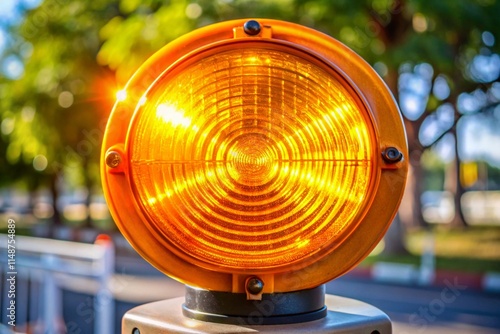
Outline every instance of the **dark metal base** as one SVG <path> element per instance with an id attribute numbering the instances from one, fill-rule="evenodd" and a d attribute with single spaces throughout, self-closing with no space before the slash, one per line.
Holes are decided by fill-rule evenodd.
<path id="1" fill-rule="evenodd" d="M 380 310 L 368 304 L 356 300 L 330 295 L 326 295 L 327 316 L 318 320 L 301 323 L 265 326 L 255 325 L 244 325 L 224 324 L 194 320 L 182 315 L 182 305 L 184 301 L 184 297 L 160 301 L 139 306 L 127 312 L 122 321 L 122 334 L 164 334 L 173 333 L 182 334 L 203 333 L 218 334 L 255 333 L 268 334 L 272 333 L 287 334 L 304 334 L 308 333 L 323 334 L 392 334 L 391 322 L 388 316 Z"/>
<path id="2" fill-rule="evenodd" d="M 211 291 L 189 287 L 186 288 L 186 298 L 183 307 L 183 314 L 187 317 L 197 320 L 228 324 L 251 325 L 271 325 L 297 323 L 317 320 L 326 316 L 327 312 L 325 304 L 325 288 L 323 285 L 312 289 L 284 293 L 262 294 L 262 300 L 247 300 L 246 293 L 235 293 Z"/>

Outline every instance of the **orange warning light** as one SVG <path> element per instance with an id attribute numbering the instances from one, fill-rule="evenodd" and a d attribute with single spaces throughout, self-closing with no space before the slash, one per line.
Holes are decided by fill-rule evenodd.
<path id="1" fill-rule="evenodd" d="M 140 254 L 165 273 L 187 284 L 210 290 L 244 292 L 245 280 L 256 274 L 264 280 L 264 293 L 291 291 L 314 287 L 346 272 L 368 255 L 382 237 L 396 212 L 403 192 L 407 170 L 407 149 L 405 133 L 397 106 L 383 82 L 367 63 L 338 41 L 314 30 L 290 23 L 263 19 L 258 21 L 239 20 L 220 23 L 197 30 L 167 45 L 144 64 L 128 83 L 123 93 L 126 99 L 118 99 L 109 121 L 104 140 L 102 172 L 105 194 L 113 216 L 122 233 Z M 255 22 L 254 26 L 245 26 L 245 22 Z"/>

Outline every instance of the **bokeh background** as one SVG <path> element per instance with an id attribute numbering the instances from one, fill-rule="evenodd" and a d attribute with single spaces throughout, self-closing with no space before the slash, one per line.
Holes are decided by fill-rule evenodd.
<path id="1" fill-rule="evenodd" d="M 199 27 L 224 20 L 246 17 L 263 17 L 290 21 L 314 28 L 338 39 L 366 59 L 386 82 L 399 104 L 408 136 L 410 173 L 402 206 L 385 239 L 361 266 L 371 266 L 380 261 L 420 266 L 427 253 L 432 255 L 431 266 L 436 269 L 477 274 L 500 272 L 500 53 L 500 0 L 445 0 L 435 1 L 413 0 L 206 0 L 3 0 L 0 4 L 0 229 L 6 232 L 8 218 L 16 220 L 17 234 L 91 243 L 100 232 L 119 237 L 102 195 L 99 172 L 100 147 L 107 118 L 124 85 L 137 68 L 151 55 L 172 40 Z M 132 251 L 123 246 L 117 249 L 118 255 Z"/>

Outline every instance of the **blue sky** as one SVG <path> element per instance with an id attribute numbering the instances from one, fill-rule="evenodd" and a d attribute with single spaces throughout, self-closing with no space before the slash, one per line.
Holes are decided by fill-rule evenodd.
<path id="1" fill-rule="evenodd" d="M 8 27 L 19 23 L 23 16 L 23 12 L 28 9 L 38 6 L 41 0 L 0 0 L 0 56 L 10 41 L 10 38 L 7 32 Z M 12 79 L 15 79 L 21 76 L 24 70 L 23 64 L 21 59 L 13 54 L 5 57 L 0 65 L 0 73 Z"/>
<path id="2" fill-rule="evenodd" d="M 0 53 L 3 52 L 8 39 L 7 33 L 6 33 L 5 29 L 7 26 L 19 21 L 20 17 L 16 8 L 17 0 L 2 0 L 0 3 Z"/>
<path id="3" fill-rule="evenodd" d="M 33 8 L 39 5 L 42 0 L 0 0 L 0 29 L 4 29 L 6 26 L 18 24 L 22 18 L 24 10 Z M 1 42 L 1 36 L 0 38 L 0 44 Z"/>
<path id="4" fill-rule="evenodd" d="M 8 24 L 14 24 L 18 22 L 22 17 L 22 8 L 27 8 L 27 9 L 35 7 L 42 1 L 40 0 L 1 0 L 0 5 L 0 21 L 2 26 Z"/>

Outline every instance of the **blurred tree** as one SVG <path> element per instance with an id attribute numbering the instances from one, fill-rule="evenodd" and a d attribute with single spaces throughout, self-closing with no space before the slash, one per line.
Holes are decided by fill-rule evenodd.
<path id="1" fill-rule="evenodd" d="M 55 0 L 45 0 L 39 7 L 29 12 L 23 23 L 16 32 L 19 37 L 12 47 L 12 55 L 24 61 L 25 71 L 21 79 L 2 85 L 2 139 L 8 143 L 4 153 L 10 166 L 31 166 L 29 174 L 55 181 L 60 170 L 78 169 L 84 184 L 89 186 L 97 180 L 97 161 L 102 128 L 98 122 L 109 114 L 111 92 L 107 87 L 116 87 L 113 72 L 121 87 L 146 58 L 173 39 L 197 27 L 223 20 L 244 17 L 265 17 L 288 20 L 313 27 L 339 39 L 364 57 L 382 76 L 400 103 L 409 140 L 411 170 L 407 190 L 399 216 L 404 226 L 423 225 L 420 200 L 422 171 L 421 160 L 422 153 L 446 137 L 455 141 L 455 176 L 449 186 L 456 194 L 456 205 L 460 210 L 460 198 L 463 188 L 459 180 L 460 119 L 473 113 L 482 113 L 498 103 L 495 88 L 499 72 L 493 67 L 498 61 L 499 44 L 494 39 L 500 35 L 500 26 L 495 22 L 500 13 L 500 3 L 496 0 L 445 0 L 434 2 L 419 0 L 285 0 L 275 1 L 253 0 L 109 0 L 96 2 Z M 473 111 L 465 110 L 461 105 L 465 95 L 488 97 Z M 454 225 L 464 225 L 463 217 L 458 213 Z M 31 124 L 27 133 L 22 127 L 23 123 Z M 41 171 L 33 170 L 36 164 Z"/>
<path id="2" fill-rule="evenodd" d="M 114 77 L 111 71 L 101 67 L 95 61 L 100 45 L 98 32 L 103 25 L 116 15 L 117 6 L 112 0 L 95 2 L 79 1 L 47 0 L 35 8 L 26 12 L 22 23 L 11 27 L 11 41 L 2 58 L 15 57 L 22 61 L 24 70 L 13 78 L 2 80 L 2 100 L 1 104 L 2 124 L 2 149 L 8 172 L 1 174 L 3 179 L 28 181 L 30 190 L 43 185 L 48 186 L 52 191 L 54 210 L 54 223 L 58 225 L 61 221 L 57 205 L 61 182 L 57 181 L 65 174 L 65 181 L 86 186 L 89 191 L 88 202 L 92 185 L 99 183 L 98 169 L 100 145 L 103 130 L 102 125 L 108 115 L 113 101 Z"/>
<path id="3" fill-rule="evenodd" d="M 119 82 L 125 84 L 136 69 L 151 55 L 172 40 L 201 26 L 225 20 L 246 17 L 266 17 L 270 18 L 294 20 L 293 5 L 293 0 L 268 1 L 224 0 L 213 1 L 209 0 L 171 0 L 166 2 L 161 0 L 138 1 L 134 0 L 121 0 L 119 4 L 120 14 L 113 18 L 101 30 L 101 37 L 104 42 L 98 54 L 98 63 L 115 71 Z"/>
<path id="4" fill-rule="evenodd" d="M 500 12 L 500 4 L 494 0 L 449 0 L 434 2 L 415 0 L 363 0 L 359 1 L 341 0 L 294 0 L 272 1 L 232 0 L 206 1 L 171 1 L 169 6 L 158 7 L 158 3 L 150 2 L 140 5 L 134 0 L 122 0 L 119 7 L 127 9 L 128 16 L 115 18 L 103 29 L 104 44 L 99 54 L 101 64 L 110 66 L 125 78 L 151 53 L 178 35 L 194 27 L 222 20 L 243 17 L 268 17 L 293 21 L 318 29 L 344 42 L 371 63 L 384 79 L 400 103 L 408 136 L 411 170 L 399 217 L 404 226 L 425 226 L 421 209 L 421 202 L 423 170 L 421 160 L 422 153 L 449 133 L 455 142 L 455 175 L 447 186 L 455 193 L 457 214 L 453 224 L 460 227 L 465 224 L 461 210 L 460 199 L 464 190 L 459 180 L 459 169 L 460 161 L 457 128 L 457 124 L 462 116 L 458 103 L 460 94 L 478 89 L 488 90 L 498 78 L 498 74 L 480 78 L 473 73 L 475 60 L 479 57 L 493 56 L 500 47 L 494 41 L 494 36 L 500 36 L 500 26 L 495 22 Z M 167 24 L 176 28 L 157 34 L 158 28 Z M 129 55 L 133 49 L 136 59 L 115 56 L 120 54 Z M 132 38 L 126 39 L 117 31 L 127 31 Z M 401 241 L 401 228 L 397 227 L 395 237 Z M 174 16 L 172 6 L 180 8 L 179 16 Z M 491 42 L 485 44 L 484 33 Z M 182 17 L 182 8 L 189 21 Z M 394 249 L 404 250 L 400 241 L 401 246 Z M 429 127 L 435 131 L 429 134 Z"/>
<path id="5" fill-rule="evenodd" d="M 321 29 L 343 41 L 370 62 L 385 80 L 400 104 L 408 137 L 411 168 L 405 196 L 400 212 L 401 221 L 408 226 L 424 226 L 421 210 L 421 202 L 423 170 L 420 159 L 424 150 L 432 146 L 449 132 L 454 140 L 455 153 L 454 178 L 448 183 L 455 196 L 456 215 L 452 225 L 461 226 L 465 225 L 460 200 L 464 190 L 459 180 L 460 161 L 457 126 L 462 115 L 458 99 L 461 93 L 479 89 L 485 92 L 492 87 L 491 83 L 498 80 L 498 69 L 485 73 L 476 66 L 479 58 L 483 63 L 495 61 L 500 46 L 494 43 L 494 36 L 500 36 L 500 26 L 495 22 L 500 12 L 500 4 L 494 0 L 451 0 L 435 2 L 412 0 L 372 0 L 352 2 L 348 1 L 319 1 L 297 0 L 297 13 L 305 13 L 299 20 Z M 432 134 L 423 133 L 431 127 L 435 129 Z M 492 99 L 489 104 L 496 104 L 498 100 Z M 490 42 L 484 41 L 485 33 Z"/>

